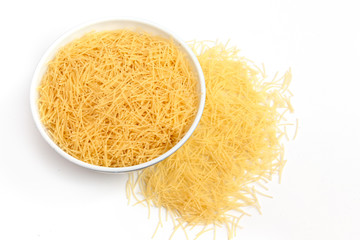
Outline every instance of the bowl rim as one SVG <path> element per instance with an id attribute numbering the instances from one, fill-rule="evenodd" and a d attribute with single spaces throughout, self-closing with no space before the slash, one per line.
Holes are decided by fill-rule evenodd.
<path id="1" fill-rule="evenodd" d="M 205 80 L 203 72 L 198 59 L 190 48 L 184 41 L 171 31 L 164 27 L 145 19 L 130 17 L 120 17 L 118 18 L 104 18 L 87 22 L 74 27 L 60 36 L 55 42 L 53 42 L 43 55 L 38 64 L 33 75 L 30 90 L 30 106 L 33 119 L 38 130 L 47 143 L 59 154 L 66 159 L 75 164 L 94 171 L 106 173 L 125 173 L 140 170 L 158 163 L 165 159 L 177 151 L 190 137 L 198 125 L 199 123 L 205 107 L 206 91 Z M 145 25 L 159 30 L 167 34 L 178 44 L 182 47 L 195 67 L 195 71 L 197 74 L 198 80 L 200 84 L 200 99 L 197 113 L 190 128 L 179 142 L 166 152 L 158 157 L 147 162 L 132 166 L 115 168 L 93 165 L 82 161 L 70 155 L 63 150 L 51 139 L 42 123 L 40 119 L 37 103 L 38 95 L 37 88 L 39 83 L 38 79 L 42 77 L 41 70 L 48 62 L 48 57 L 56 50 L 60 47 L 64 40 L 75 34 L 85 28 L 90 26 L 107 22 L 123 22 L 125 21 L 137 24 Z"/>

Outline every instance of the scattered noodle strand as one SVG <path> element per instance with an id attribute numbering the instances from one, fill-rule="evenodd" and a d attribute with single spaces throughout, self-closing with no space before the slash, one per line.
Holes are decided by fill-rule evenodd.
<path id="1" fill-rule="evenodd" d="M 213 225 L 215 239 L 217 226 L 224 226 L 228 231 L 228 238 L 234 238 L 240 219 L 245 215 L 250 216 L 246 211 L 250 206 L 261 214 L 258 196 L 268 196 L 255 188 L 268 189 L 262 184 L 272 180 L 273 175 L 280 174 L 286 162 L 283 155 L 284 149 L 280 140 L 283 136 L 287 137 L 286 130 L 285 113 L 293 111 L 287 90 L 291 79 L 291 72 L 286 73 L 283 77 L 276 77 L 272 80 L 263 79 L 266 75 L 264 66 L 258 68 L 248 59 L 240 57 L 236 48 L 229 48 L 219 43 L 193 42 L 192 44 L 204 73 L 207 89 L 207 95 L 206 104 L 201 121 L 190 139 L 174 154 L 162 162 L 152 167 L 143 170 L 139 182 L 141 195 L 157 207 L 164 207 L 177 222 L 173 223 L 175 228 L 171 238 L 182 222 L 187 222 L 187 226 L 205 226 Z M 203 227 L 199 234 L 205 232 Z"/>

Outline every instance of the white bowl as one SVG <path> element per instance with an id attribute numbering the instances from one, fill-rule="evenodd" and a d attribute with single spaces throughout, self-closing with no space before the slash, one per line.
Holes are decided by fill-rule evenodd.
<path id="1" fill-rule="evenodd" d="M 176 35 L 166 29 L 148 21 L 131 18 L 117 18 L 115 19 L 105 19 L 81 25 L 64 34 L 56 41 L 49 48 L 41 59 L 35 71 L 32 81 L 30 96 L 31 111 L 37 127 L 41 134 L 48 144 L 58 152 L 63 157 L 76 164 L 89 169 L 102 172 L 111 173 L 122 173 L 139 170 L 155 164 L 167 158 L 181 147 L 189 138 L 194 131 L 198 124 L 202 115 L 205 103 L 205 82 L 203 73 L 199 63 L 196 57 L 189 47 Z M 136 31 L 142 30 L 152 34 L 173 39 L 180 49 L 182 49 L 187 56 L 197 78 L 199 82 L 200 90 L 199 88 L 200 99 L 197 114 L 191 126 L 185 135 L 177 144 L 164 154 L 148 162 L 133 166 L 116 168 L 98 166 L 86 163 L 71 156 L 65 152 L 51 139 L 42 123 L 40 119 L 37 103 L 39 96 L 37 88 L 41 80 L 47 69 L 47 63 L 54 58 L 55 55 L 59 48 L 65 45 L 73 40 L 82 36 L 86 33 L 94 30 L 98 31 L 122 29 L 124 28 Z"/>

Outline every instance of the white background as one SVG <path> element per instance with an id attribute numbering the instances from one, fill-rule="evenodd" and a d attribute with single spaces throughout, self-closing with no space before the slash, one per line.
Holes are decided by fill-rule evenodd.
<path id="1" fill-rule="evenodd" d="M 242 221 L 243 229 L 238 232 L 237 239 L 274 239 L 278 240 L 299 239 L 359 239 L 360 189 L 360 131 L 359 96 L 360 78 L 360 8 L 355 1 L 259 1 L 255 0 L 247 1 L 168 1 L 107 0 L 63 1 L 1 1 L 0 6 L 0 173 L 0 239 L 150 239 L 157 223 L 154 212 L 149 221 L 146 208 L 139 206 L 128 206 L 125 194 L 126 175 L 108 175 L 92 172 L 68 162 L 51 149 L 41 137 L 32 120 L 29 105 L 29 88 L 33 72 L 43 53 L 60 35 L 76 25 L 99 18 L 124 16 L 141 17 L 158 23 L 172 30 L 185 40 L 228 40 L 242 50 L 242 54 L 258 63 L 265 63 L 269 73 L 283 72 L 291 66 L 293 73 L 293 81 L 290 88 L 294 94 L 293 102 L 300 125 L 297 139 L 286 145 L 287 164 L 284 171 L 282 184 L 272 183 L 270 193 L 274 199 L 260 198 L 263 215 L 255 215 Z M 168 239 L 172 224 L 168 223 L 159 232 L 156 239 Z M 183 239 L 183 235 L 179 232 L 174 239 Z M 209 239 L 211 235 L 204 235 L 201 239 Z M 218 234 L 218 239 L 224 239 L 225 235 Z"/>

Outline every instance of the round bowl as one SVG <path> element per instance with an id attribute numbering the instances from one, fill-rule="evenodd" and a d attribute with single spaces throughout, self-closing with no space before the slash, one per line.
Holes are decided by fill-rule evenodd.
<path id="1" fill-rule="evenodd" d="M 117 18 L 115 19 L 105 19 L 84 24 L 77 27 L 64 34 L 52 44 L 42 57 L 36 69 L 32 80 L 30 98 L 31 111 L 37 127 L 45 141 L 62 156 L 71 162 L 91 170 L 108 173 L 122 173 L 134 171 L 142 169 L 158 163 L 171 155 L 181 147 L 189 138 L 194 131 L 198 124 L 202 115 L 205 103 L 205 93 L 206 93 L 204 76 L 200 65 L 195 55 L 185 42 L 181 40 L 178 36 L 163 27 L 145 20 L 130 18 Z M 96 31 L 115 30 L 118 29 L 128 29 L 134 31 L 143 31 L 170 39 L 171 38 L 185 54 L 187 56 L 196 77 L 199 83 L 199 93 L 200 99 L 197 113 L 191 126 L 188 131 L 178 143 L 165 153 L 156 158 L 142 164 L 126 167 L 115 168 L 98 166 L 86 163 L 73 157 L 64 151 L 51 139 L 41 121 L 38 109 L 37 102 L 39 96 L 37 88 L 41 80 L 47 69 L 47 63 L 54 58 L 59 48 L 91 31 Z"/>

